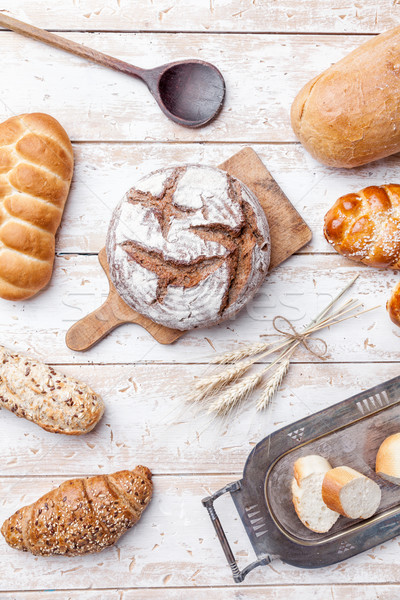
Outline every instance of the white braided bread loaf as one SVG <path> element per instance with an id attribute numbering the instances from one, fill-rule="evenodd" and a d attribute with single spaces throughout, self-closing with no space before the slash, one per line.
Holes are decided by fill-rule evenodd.
<path id="1" fill-rule="evenodd" d="M 38 113 L 32 113 L 11 118 L 0 124 L 0 297 L 10 300 L 26 299 L 35 294 L 47 284 L 52 274 L 55 249 L 55 234 L 61 220 L 71 181 L 73 169 L 73 153 L 70 141 L 66 133 L 59 123 L 49 115 Z"/>

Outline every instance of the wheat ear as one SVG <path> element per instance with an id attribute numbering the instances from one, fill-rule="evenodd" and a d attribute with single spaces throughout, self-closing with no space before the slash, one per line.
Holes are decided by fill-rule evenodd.
<path id="1" fill-rule="evenodd" d="M 270 342 L 259 342 L 244 346 L 236 351 L 228 352 L 218 356 L 214 357 L 211 361 L 211 363 L 216 364 L 229 364 L 260 353 L 265 350 L 270 346 Z"/>
<path id="2" fill-rule="evenodd" d="M 253 360 L 248 360 L 223 371 L 197 381 L 194 386 L 194 391 L 189 395 L 188 400 L 189 402 L 194 403 L 199 402 L 208 396 L 216 393 L 229 384 L 242 376 L 246 370 L 250 368 L 254 362 Z"/>
<path id="3" fill-rule="evenodd" d="M 224 416 L 228 414 L 243 400 L 247 398 L 260 382 L 262 378 L 262 373 L 261 372 L 249 376 L 232 386 L 221 395 L 216 398 L 210 405 L 207 412 L 210 413 L 215 413 L 220 416 Z"/>
<path id="4" fill-rule="evenodd" d="M 281 362 L 272 377 L 270 377 L 259 398 L 256 405 L 256 410 L 259 411 L 263 410 L 268 407 L 271 401 L 282 382 L 289 369 L 290 363 L 290 359 L 288 358 Z"/>

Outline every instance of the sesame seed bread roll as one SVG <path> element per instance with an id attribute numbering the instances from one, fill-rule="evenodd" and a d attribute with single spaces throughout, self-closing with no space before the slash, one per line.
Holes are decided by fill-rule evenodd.
<path id="1" fill-rule="evenodd" d="M 54 433 L 61 433 L 71 435 L 79 435 L 87 433 L 93 429 L 100 420 L 104 412 L 104 404 L 101 397 L 94 392 L 88 385 L 59 373 L 49 366 L 41 362 L 16 353 L 12 353 L 0 345 L 0 407 L 11 411 L 17 416 L 33 422 L 47 431 Z"/>
<path id="2" fill-rule="evenodd" d="M 324 234 L 326 239 L 338 253 L 350 259 L 372 267 L 381 268 L 400 269 L 400 184 L 389 184 L 380 186 L 369 186 L 356 193 L 350 193 L 340 197 L 325 215 L 324 224 Z"/>
<path id="3" fill-rule="evenodd" d="M 109 475 L 104 475 L 66 481 L 30 505 L 22 508 L 4 522 L 1 532 L 10 546 L 16 549 L 43 556 L 54 555 L 75 556 L 99 552 L 116 543 L 125 532 L 137 523 L 151 499 L 152 493 L 151 473 L 147 467 L 137 466 L 133 471 L 125 470 Z"/>
<path id="4" fill-rule="evenodd" d="M 330 463 L 324 458 L 318 455 L 308 455 L 297 460 L 294 465 L 294 478 L 292 482 L 292 499 L 296 513 L 303 524 L 309 529 L 318 533 L 328 532 L 339 518 L 339 514 L 329 509 L 322 500 L 322 482 L 327 471 L 331 469 Z"/>
<path id="5" fill-rule="evenodd" d="M 386 438 L 382 443 L 378 451 L 376 459 L 376 473 L 386 480 L 397 485 L 400 485 L 400 433 L 396 433 Z"/>
<path id="6" fill-rule="evenodd" d="M 381 498 L 381 491 L 379 486 L 375 482 L 352 468 L 345 466 L 341 466 L 330 470 L 325 475 L 322 486 L 322 498 L 327 507 L 337 512 L 346 517 L 353 519 L 366 519 L 372 516 L 377 510 L 380 504 Z"/>

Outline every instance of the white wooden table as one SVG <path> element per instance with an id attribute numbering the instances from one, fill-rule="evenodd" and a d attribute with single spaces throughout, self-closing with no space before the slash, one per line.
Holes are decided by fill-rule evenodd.
<path id="1" fill-rule="evenodd" d="M 227 93 L 225 108 L 214 124 L 199 130 L 182 129 L 165 119 L 142 83 L 5 31 L 0 31 L 1 49 L 0 117 L 32 111 L 48 112 L 59 120 L 73 140 L 76 162 L 73 184 L 58 239 L 55 271 L 49 288 L 29 302 L 1 302 L 0 342 L 13 349 L 28 352 L 91 384 L 104 398 L 108 409 L 102 423 L 89 435 L 77 439 L 49 434 L 3 410 L 0 416 L 0 521 L 66 478 L 109 472 L 143 463 L 154 472 L 154 499 L 137 527 L 106 552 L 81 558 L 40 558 L 14 551 L 0 539 L 0 598 L 24 600 L 150 600 L 234 598 L 244 600 L 299 599 L 392 599 L 400 596 L 400 548 L 397 540 L 329 568 L 311 571 L 294 568 L 279 561 L 251 573 L 243 584 L 235 586 L 200 498 L 239 477 L 249 450 L 269 432 L 400 373 L 400 330 L 390 323 L 384 307 L 389 291 L 399 277 L 397 272 L 381 272 L 341 259 L 322 238 L 322 216 L 340 194 L 372 184 L 399 182 L 400 156 L 350 171 L 328 169 L 312 160 L 294 138 L 288 116 L 292 99 L 305 82 L 374 34 L 399 24 L 400 2 L 391 0 L 177 0 L 2 0 L 1 8 L 20 18 L 144 67 L 191 56 L 214 62 L 226 77 Z M 107 294 L 107 282 L 95 255 L 103 245 L 111 210 L 134 181 L 149 170 L 186 161 L 217 165 L 248 143 L 258 152 L 287 195 L 313 229 L 314 241 L 269 276 L 258 295 L 237 319 L 214 328 L 186 334 L 175 346 L 162 347 L 135 325 L 121 327 L 86 354 L 71 353 L 63 342 L 66 330 L 73 322 L 97 306 Z M 207 356 L 272 333 L 272 317 L 281 312 L 300 326 L 356 273 L 360 274 L 355 293 L 369 306 L 380 304 L 379 310 L 323 334 L 329 346 L 329 359 L 321 363 L 301 349 L 271 409 L 259 417 L 250 405 L 228 424 L 207 426 L 207 420 L 181 408 L 183 391 L 204 371 Z M 241 566 L 253 560 L 253 554 L 228 497 L 218 504 L 223 523 Z"/>

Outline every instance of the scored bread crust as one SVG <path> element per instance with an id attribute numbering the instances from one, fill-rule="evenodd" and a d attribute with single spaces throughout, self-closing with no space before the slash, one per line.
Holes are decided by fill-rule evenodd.
<path id="1" fill-rule="evenodd" d="M 119 294 L 128 305 L 157 323 L 180 330 L 211 326 L 235 315 L 254 295 L 262 283 L 268 270 L 270 257 L 270 241 L 268 225 L 264 212 L 254 194 L 242 183 L 222 170 L 201 165 L 187 165 L 153 172 L 141 179 L 124 197 L 113 213 L 108 232 L 106 246 L 110 275 Z"/>
<path id="2" fill-rule="evenodd" d="M 400 185 L 393 184 L 378 186 L 369 186 L 357 193 L 351 193 L 339 198 L 325 216 L 324 225 L 324 235 L 328 242 L 333 245 L 336 251 L 350 259 L 374 267 L 396 269 L 400 268 Z"/>
<path id="3" fill-rule="evenodd" d="M 65 131 L 57 120 L 47 114 L 33 113 L 13 117 L 0 124 L 0 297 L 9 300 L 21 300 L 31 297 L 48 284 L 52 273 L 55 251 L 55 234 L 59 226 L 69 191 L 73 170 L 73 152 L 71 143 Z"/>
<path id="4" fill-rule="evenodd" d="M 291 119 L 293 130 L 300 141 L 313 157 L 328 166 L 352 168 L 384 157 L 400 151 L 400 68 L 398 58 L 398 48 L 400 44 L 400 26 L 369 40 L 306 84 L 296 97 L 291 107 Z"/>
<path id="5" fill-rule="evenodd" d="M 95 393 L 88 385 L 59 373 L 52 368 L 41 362 L 16 353 L 12 353 L 0 345 L 0 406 L 9 410 L 17 416 L 31 421 L 47 431 L 54 433 L 61 433 L 71 435 L 79 435 L 90 432 L 100 420 L 104 412 L 104 404 L 100 396 Z"/>
<path id="6" fill-rule="evenodd" d="M 13 548 L 41 556 L 56 555 L 74 556 L 98 552 L 116 543 L 121 536 L 137 522 L 150 501 L 152 494 L 151 473 L 147 467 L 138 466 L 131 471 L 125 470 L 109 475 L 104 475 L 66 481 L 28 506 L 22 508 L 4 522 L 1 531 L 7 543 Z"/>
<path id="7" fill-rule="evenodd" d="M 400 485 L 400 433 L 395 433 L 384 440 L 380 446 L 376 458 L 376 473 L 389 482 Z"/>
<path id="8" fill-rule="evenodd" d="M 390 297 L 386 305 L 387 310 L 389 314 L 390 318 L 394 324 L 400 327 L 400 281 L 393 289 Z"/>

